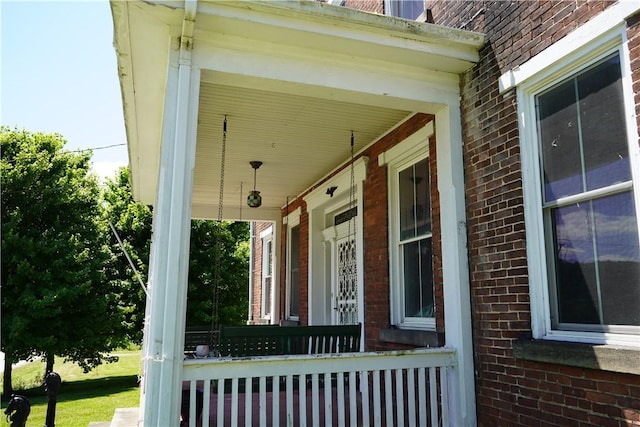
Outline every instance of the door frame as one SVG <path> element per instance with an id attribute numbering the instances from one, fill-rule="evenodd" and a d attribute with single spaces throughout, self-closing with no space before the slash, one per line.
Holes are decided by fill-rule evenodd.
<path id="1" fill-rule="evenodd" d="M 350 191 L 351 166 L 347 165 L 344 169 L 332 177 L 305 197 L 309 221 L 309 245 L 308 304 L 309 310 L 308 317 L 310 325 L 332 324 L 332 273 L 329 262 L 332 255 L 332 244 L 328 243 L 325 234 L 325 229 L 330 234 L 336 232 L 333 222 L 334 215 L 348 209 Z M 354 204 L 358 213 L 352 223 L 355 229 L 358 294 L 358 321 L 363 324 L 364 332 L 364 295 L 363 210 L 363 182 L 366 178 L 366 168 L 369 157 L 363 156 L 354 161 L 353 170 L 355 191 Z M 326 189 L 334 186 L 337 187 L 332 196 L 328 195 Z"/>

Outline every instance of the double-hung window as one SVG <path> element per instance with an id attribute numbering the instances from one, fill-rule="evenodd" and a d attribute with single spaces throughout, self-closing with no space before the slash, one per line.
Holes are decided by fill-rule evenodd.
<path id="1" fill-rule="evenodd" d="M 630 87 L 630 71 L 624 33 L 623 29 L 616 35 L 610 33 L 562 59 L 557 66 L 538 72 L 517 88 L 521 122 L 521 134 L 532 310 L 532 328 L 536 338 L 603 343 L 640 344 L 640 242 L 638 214 L 638 149 L 637 126 L 633 113 L 633 93 Z"/>
<path id="2" fill-rule="evenodd" d="M 262 244 L 262 269 L 261 306 L 262 318 L 270 318 L 271 314 L 272 297 L 273 267 L 273 236 L 270 227 L 267 232 L 262 234 L 261 238 Z"/>
<path id="3" fill-rule="evenodd" d="M 388 166 L 389 205 L 389 235 L 391 320 L 398 328 L 430 330 L 435 329 L 433 268 L 430 178 L 428 151 L 428 137 L 432 132 L 432 126 L 428 125 L 385 153 L 379 161 Z"/>
<path id="4" fill-rule="evenodd" d="M 287 238 L 286 242 L 287 250 L 286 261 L 287 265 L 286 308 L 286 316 L 287 320 L 299 321 L 300 297 L 300 237 L 300 207 L 287 216 L 285 225 L 287 232 Z"/>

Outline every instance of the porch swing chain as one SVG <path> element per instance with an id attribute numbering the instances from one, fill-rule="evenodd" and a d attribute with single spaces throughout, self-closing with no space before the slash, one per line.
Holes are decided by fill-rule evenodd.
<path id="1" fill-rule="evenodd" d="M 222 248 L 221 233 L 218 233 L 215 253 L 214 278 L 214 285 L 212 306 L 211 319 L 211 333 L 213 334 L 218 330 L 219 326 L 218 312 L 219 304 L 221 273 L 220 275 L 221 265 L 221 254 Z M 225 170 L 226 147 L 227 137 L 227 117 L 225 114 L 223 125 L 223 133 L 221 155 L 220 181 L 219 188 L 218 213 L 218 224 L 219 228 L 223 217 L 224 178 Z"/>
<path id="2" fill-rule="evenodd" d="M 354 164 L 354 134 L 351 130 L 350 149 L 350 155 L 351 159 L 350 170 L 350 181 L 349 204 L 349 208 L 350 212 L 354 207 L 355 201 L 355 187 Z M 348 237 L 350 244 L 352 240 L 352 226 L 351 228 L 352 219 L 355 219 L 356 213 L 352 211 L 349 215 L 348 232 Z M 355 230 L 355 224 L 354 227 Z"/>

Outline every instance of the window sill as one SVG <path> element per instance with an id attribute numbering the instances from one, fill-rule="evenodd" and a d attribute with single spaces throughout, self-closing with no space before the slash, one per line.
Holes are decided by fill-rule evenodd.
<path id="1" fill-rule="evenodd" d="M 562 342 L 554 341 L 521 339 L 513 342 L 514 357 L 518 359 L 548 363 L 558 364 L 600 370 L 640 375 L 640 349 L 631 347 Z"/>
<path id="2" fill-rule="evenodd" d="M 439 347 L 444 340 L 444 334 L 433 331 L 410 330 L 406 329 L 400 329 L 380 328 L 380 340 L 385 342 L 410 345 L 413 345 L 417 347 Z"/>

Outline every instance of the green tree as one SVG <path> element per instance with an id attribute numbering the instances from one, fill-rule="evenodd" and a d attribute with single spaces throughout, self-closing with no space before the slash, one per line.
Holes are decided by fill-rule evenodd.
<path id="1" fill-rule="evenodd" d="M 2 254 L 1 258 L 2 312 L 2 349 L 5 353 L 4 396 L 11 394 L 11 362 L 36 356 L 47 358 L 47 370 L 53 369 L 53 356 L 58 355 L 77 363 L 86 370 L 113 359 L 106 354 L 123 343 L 122 316 L 110 282 L 105 277 L 104 266 L 108 256 L 104 239 L 104 226 L 101 222 L 97 179 L 90 171 L 90 153 L 72 153 L 64 150 L 65 140 L 58 134 L 33 133 L 1 127 L 0 132 L 0 147 Z"/>
<path id="2" fill-rule="evenodd" d="M 193 220 L 191 228 L 189 282 L 187 306 L 187 325 L 210 325 L 212 312 L 217 311 L 217 324 L 237 325 L 246 323 L 248 311 L 249 231 L 248 223 L 241 222 Z M 218 296 L 219 300 L 215 311 L 213 308 L 215 287 L 219 288 Z M 221 254 L 219 264 L 215 256 L 220 244 Z"/>
<path id="3" fill-rule="evenodd" d="M 219 285 L 218 322 L 226 324 L 241 324 L 246 321 L 248 309 L 248 286 L 249 228 L 247 223 L 241 222 L 193 220 L 191 224 L 190 259 L 188 284 L 187 325 L 211 325 L 211 320 L 214 290 Z M 108 179 L 102 193 L 106 217 L 113 225 L 133 263 L 145 283 L 147 279 L 152 225 L 152 209 L 134 200 L 131 192 L 129 168 L 121 168 L 113 179 Z M 110 236 L 112 258 L 108 263 L 107 274 L 118 290 L 118 299 L 126 314 L 126 323 L 130 339 L 137 343 L 141 342 L 144 320 L 145 294 L 115 237 Z M 219 244 L 221 252 L 219 270 L 220 281 L 216 280 L 216 256 Z"/>
<path id="4" fill-rule="evenodd" d="M 113 284 L 119 304 L 125 315 L 125 326 L 128 338 L 131 342 L 139 344 L 142 342 L 146 297 L 140 281 L 146 286 L 151 240 L 152 218 L 152 208 L 137 202 L 133 198 L 130 182 L 130 173 L 128 167 L 122 167 L 116 173 L 113 179 L 107 179 L 103 187 L 101 195 L 105 220 L 110 226 L 108 231 L 111 255 L 107 263 L 106 272 L 108 278 Z M 114 228 L 118 238 L 113 232 Z M 136 270 L 131 266 L 132 262 Z M 120 245 L 121 241 L 124 250 Z"/>

